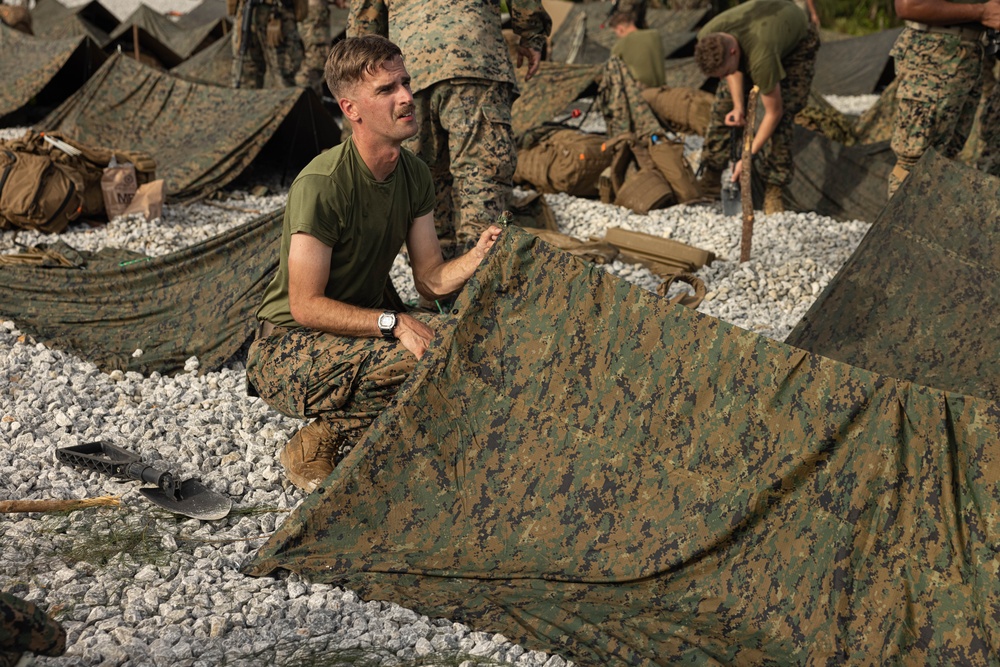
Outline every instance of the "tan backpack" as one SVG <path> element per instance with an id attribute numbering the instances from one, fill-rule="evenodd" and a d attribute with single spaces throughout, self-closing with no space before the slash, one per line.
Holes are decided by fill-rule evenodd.
<path id="1" fill-rule="evenodd" d="M 78 174 L 46 156 L 0 149 L 0 228 L 14 227 L 37 230 L 48 233 L 57 233 L 63 231 L 69 223 L 81 214 L 83 202 L 83 187 Z"/>
<path id="2" fill-rule="evenodd" d="M 594 197 L 598 196 L 598 182 L 601 174 L 610 163 L 612 156 L 605 148 L 605 136 L 572 129 L 555 131 L 530 148 L 519 150 L 514 183 L 527 184 L 544 193 L 564 192 L 575 196 Z"/>
<path id="3" fill-rule="evenodd" d="M 714 101 L 714 95 L 700 89 L 679 87 L 672 88 L 665 87 L 643 89 L 642 96 L 662 124 L 679 132 L 697 134 L 705 137 L 711 117 L 711 108 Z"/>

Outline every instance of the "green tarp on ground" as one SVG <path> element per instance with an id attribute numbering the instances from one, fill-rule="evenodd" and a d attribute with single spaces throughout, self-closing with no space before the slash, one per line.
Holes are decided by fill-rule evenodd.
<path id="1" fill-rule="evenodd" d="M 0 126 L 22 125 L 35 119 L 65 100 L 96 72 L 106 57 L 93 41 L 83 35 L 55 40 L 42 39 L 21 33 L 0 23 Z"/>
<path id="2" fill-rule="evenodd" d="M 1000 309 L 1000 239 L 1000 180 L 931 152 L 919 162 L 862 241 L 858 248 L 786 339 L 787 343 L 834 359 L 914 382 L 1000 402 L 1000 328 L 996 319 Z"/>
<path id="3" fill-rule="evenodd" d="M 41 129 L 66 133 L 70 137 L 87 144 L 148 152 L 157 162 L 157 178 L 163 178 L 168 196 L 175 202 L 200 198 L 229 184 L 269 147 L 272 169 L 284 168 L 290 179 L 315 155 L 339 142 L 340 129 L 313 92 L 302 88 L 251 90 L 236 90 L 186 81 L 116 54 L 76 93 L 41 123 Z"/>
<path id="4" fill-rule="evenodd" d="M 881 91 L 894 77 L 893 63 L 889 53 L 902 28 L 898 28 L 853 38 L 823 42 L 817 54 L 814 78 L 812 84 L 812 89 L 822 94 L 849 96 L 871 94 Z"/>
<path id="5" fill-rule="evenodd" d="M 792 180 L 785 188 L 785 204 L 792 210 L 807 212 L 811 211 L 841 220 L 859 220 L 874 222 L 886 204 L 888 177 L 895 163 L 895 157 L 887 142 L 869 145 L 845 146 L 819 133 L 795 126 L 792 151 L 794 169 Z"/>
<path id="6" fill-rule="evenodd" d="M 171 69 L 217 40 L 222 38 L 225 32 L 225 19 L 190 27 L 179 26 L 169 18 L 146 5 L 142 4 L 109 35 L 108 49 L 121 48 L 127 53 L 132 53 L 138 36 L 139 51 L 153 56 L 163 68 Z"/>
<path id="7" fill-rule="evenodd" d="M 366 598 L 390 599 L 433 617 L 447 617 L 536 648 L 558 652 L 580 665 L 765 664 L 993 664 L 1000 649 L 1000 578 L 996 577 L 1000 487 L 1000 405 L 922 387 L 805 352 L 677 306 L 510 227 L 437 327 L 437 338 L 396 398 L 334 472 L 291 513 L 245 569 L 254 576 L 285 569 L 357 590 Z"/>
<path id="8" fill-rule="evenodd" d="M 188 357 L 198 356 L 202 373 L 219 369 L 254 334 L 254 314 L 264 290 L 276 270 L 283 209 L 261 216 L 252 222 L 181 251 L 161 257 L 126 261 L 122 267 L 116 259 L 97 258 L 80 268 L 42 268 L 30 266 L 0 265 L 0 318 L 13 320 L 21 330 L 54 348 L 73 351 L 105 371 L 130 369 L 147 375 L 155 371 L 165 375 L 181 371 Z"/>

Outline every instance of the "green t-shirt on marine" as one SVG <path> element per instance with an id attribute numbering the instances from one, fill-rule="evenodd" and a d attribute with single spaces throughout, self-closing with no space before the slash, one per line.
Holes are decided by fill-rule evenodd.
<path id="1" fill-rule="evenodd" d="M 392 174 L 384 182 L 376 180 L 359 154 L 352 140 L 348 140 L 320 154 L 301 171 L 290 188 L 283 221 L 278 272 L 266 289 L 256 317 L 284 327 L 300 326 L 291 316 L 288 297 L 288 257 L 291 235 L 301 232 L 313 236 L 332 248 L 330 273 L 325 292 L 326 297 L 361 307 L 380 308 L 391 267 L 405 240 L 413 220 L 432 211 L 435 203 L 433 183 L 429 168 L 408 150 L 402 148 L 399 160 Z"/>
<path id="2" fill-rule="evenodd" d="M 699 40 L 710 33 L 721 32 L 733 35 L 739 43 L 741 52 L 740 70 L 746 73 L 763 94 L 771 93 L 786 74 L 781 62 L 807 34 L 809 29 L 809 19 L 799 7 L 788 0 L 751 0 L 721 13 L 709 21 L 698 33 Z"/>
<path id="3" fill-rule="evenodd" d="M 634 30 L 614 44 L 611 52 L 613 56 L 620 58 L 626 65 L 632 77 L 648 87 L 659 87 L 665 84 L 665 62 L 660 35 L 656 29 Z"/>

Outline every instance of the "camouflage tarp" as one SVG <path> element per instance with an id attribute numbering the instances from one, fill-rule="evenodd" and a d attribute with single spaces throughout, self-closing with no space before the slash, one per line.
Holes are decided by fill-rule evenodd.
<path id="1" fill-rule="evenodd" d="M 179 17 L 176 22 L 177 26 L 187 29 L 193 29 L 206 24 L 216 24 L 219 20 L 223 20 L 228 26 L 231 22 L 227 15 L 227 4 L 225 0 L 204 0 L 199 5 Z"/>
<path id="2" fill-rule="evenodd" d="M 787 343 L 864 368 L 934 387 L 1000 401 L 1000 331 L 994 318 L 1000 310 L 1000 293 L 996 280 L 1000 266 L 1000 180 L 931 152 L 922 158 L 873 225 L 859 247 L 787 338 Z"/>
<path id="3" fill-rule="evenodd" d="M 430 616 L 451 618 L 527 645 L 560 653 L 582 666 L 702 664 L 990 664 L 1000 650 L 1000 579 L 995 575 L 1000 507 L 1000 405 L 922 387 L 804 352 L 669 302 L 509 227 L 438 327 L 436 339 L 394 401 L 329 477 L 291 513 L 245 569 L 254 576 L 285 569 L 356 590 L 366 598 L 391 599 Z"/>
<path id="4" fill-rule="evenodd" d="M 602 65 L 568 65 L 550 62 L 542 62 L 536 75 L 529 82 L 523 79 L 522 70 L 518 70 L 518 87 L 521 94 L 512 107 L 512 125 L 516 136 L 521 137 L 530 130 L 550 121 L 586 91 L 600 81 L 603 69 Z"/>
<path id="5" fill-rule="evenodd" d="M 676 58 L 667 60 L 665 66 L 665 85 L 669 87 L 683 87 L 707 90 L 714 93 L 715 89 L 714 85 L 707 85 L 711 82 L 715 82 L 719 80 L 707 77 L 699 68 L 693 57 L 687 58 Z"/>
<path id="6" fill-rule="evenodd" d="M 231 38 L 224 38 L 216 41 L 170 70 L 171 74 L 190 81 L 218 86 L 231 87 L 233 62 Z M 276 81 L 276 77 L 265 76 L 265 87 L 278 87 L 269 84 Z"/>
<path id="7" fill-rule="evenodd" d="M 21 125 L 28 124 L 66 99 L 96 72 L 107 57 L 94 42 L 84 35 L 55 40 L 42 39 L 21 33 L 0 23 L 0 126 Z"/>
<path id="8" fill-rule="evenodd" d="M 85 268 L 41 268 L 32 266 L 0 265 L 0 317 L 12 320 L 25 332 L 53 347 L 76 352 L 105 371 L 116 369 L 169 374 L 182 370 L 188 357 L 198 356 L 202 373 L 217 369 L 245 343 L 255 330 L 253 316 L 265 288 L 277 267 L 282 210 L 261 216 L 238 228 L 170 255 L 118 263 L 109 260 L 88 262 Z"/>
<path id="9" fill-rule="evenodd" d="M 785 187 L 785 202 L 791 210 L 809 211 L 843 220 L 860 220 L 873 222 L 886 204 L 888 176 L 895 163 L 895 157 L 887 143 L 846 146 L 818 133 L 795 126 L 792 151 L 794 167 L 792 181 Z"/>
<path id="10" fill-rule="evenodd" d="M 150 54 L 166 69 L 174 67 L 215 41 L 222 38 L 225 32 L 226 19 L 219 19 L 212 23 L 204 23 L 198 26 L 186 27 L 179 26 L 166 16 L 143 4 L 142 4 L 110 34 L 107 48 L 111 49 L 120 46 L 126 53 L 132 53 L 137 32 L 140 51 Z"/>
<path id="11" fill-rule="evenodd" d="M 820 93 L 850 96 L 876 93 L 893 80 L 894 76 L 893 62 L 889 55 L 890 49 L 903 28 L 896 28 L 864 36 L 822 43 L 817 55 L 812 89 Z"/>
<path id="12" fill-rule="evenodd" d="M 32 27 L 34 36 L 45 39 L 60 39 L 83 36 L 89 36 L 99 47 L 104 47 L 109 39 L 109 35 L 119 23 L 117 17 L 97 0 L 70 8 L 55 0 L 39 0 L 32 11 Z"/>
<path id="13" fill-rule="evenodd" d="M 175 201 L 194 199 L 224 187 L 256 159 L 267 146 L 273 149 L 272 166 L 293 175 L 320 151 L 339 143 L 340 129 L 313 92 L 303 88 L 257 90 L 224 88 L 185 81 L 117 53 L 76 93 L 41 123 L 41 129 L 62 131 L 75 140 L 92 145 L 144 151 L 156 159 L 158 178 L 163 178 L 168 196 Z"/>

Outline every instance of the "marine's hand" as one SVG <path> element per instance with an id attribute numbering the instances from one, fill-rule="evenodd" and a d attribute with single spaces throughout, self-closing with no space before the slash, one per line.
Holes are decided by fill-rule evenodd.
<path id="1" fill-rule="evenodd" d="M 530 80 L 539 69 L 541 60 L 541 51 L 521 45 L 517 45 L 517 61 L 516 66 L 520 68 L 526 57 L 528 67 L 525 75 L 525 81 Z"/>
<path id="2" fill-rule="evenodd" d="M 397 324 L 394 332 L 396 337 L 404 347 L 415 355 L 417 359 L 421 358 L 435 335 L 435 331 L 422 322 L 404 313 L 400 313 L 397 317 Z"/>
<path id="3" fill-rule="evenodd" d="M 1000 29 L 1000 0 L 990 0 L 982 5 L 983 11 L 983 16 L 980 22 L 987 27 L 996 30 Z"/>
<path id="4" fill-rule="evenodd" d="M 476 261 L 476 267 L 483 260 L 488 252 L 493 246 L 499 237 L 501 230 L 497 225 L 491 225 L 482 233 L 475 246 L 468 253 L 473 255 Z"/>
<path id="5" fill-rule="evenodd" d="M 744 123 L 744 111 L 741 109 L 734 109 L 728 113 L 725 118 L 725 124 L 728 126 L 742 126 Z"/>
<path id="6" fill-rule="evenodd" d="M 738 159 L 733 166 L 731 180 L 733 182 L 738 182 L 739 179 L 742 173 L 743 161 Z"/>

